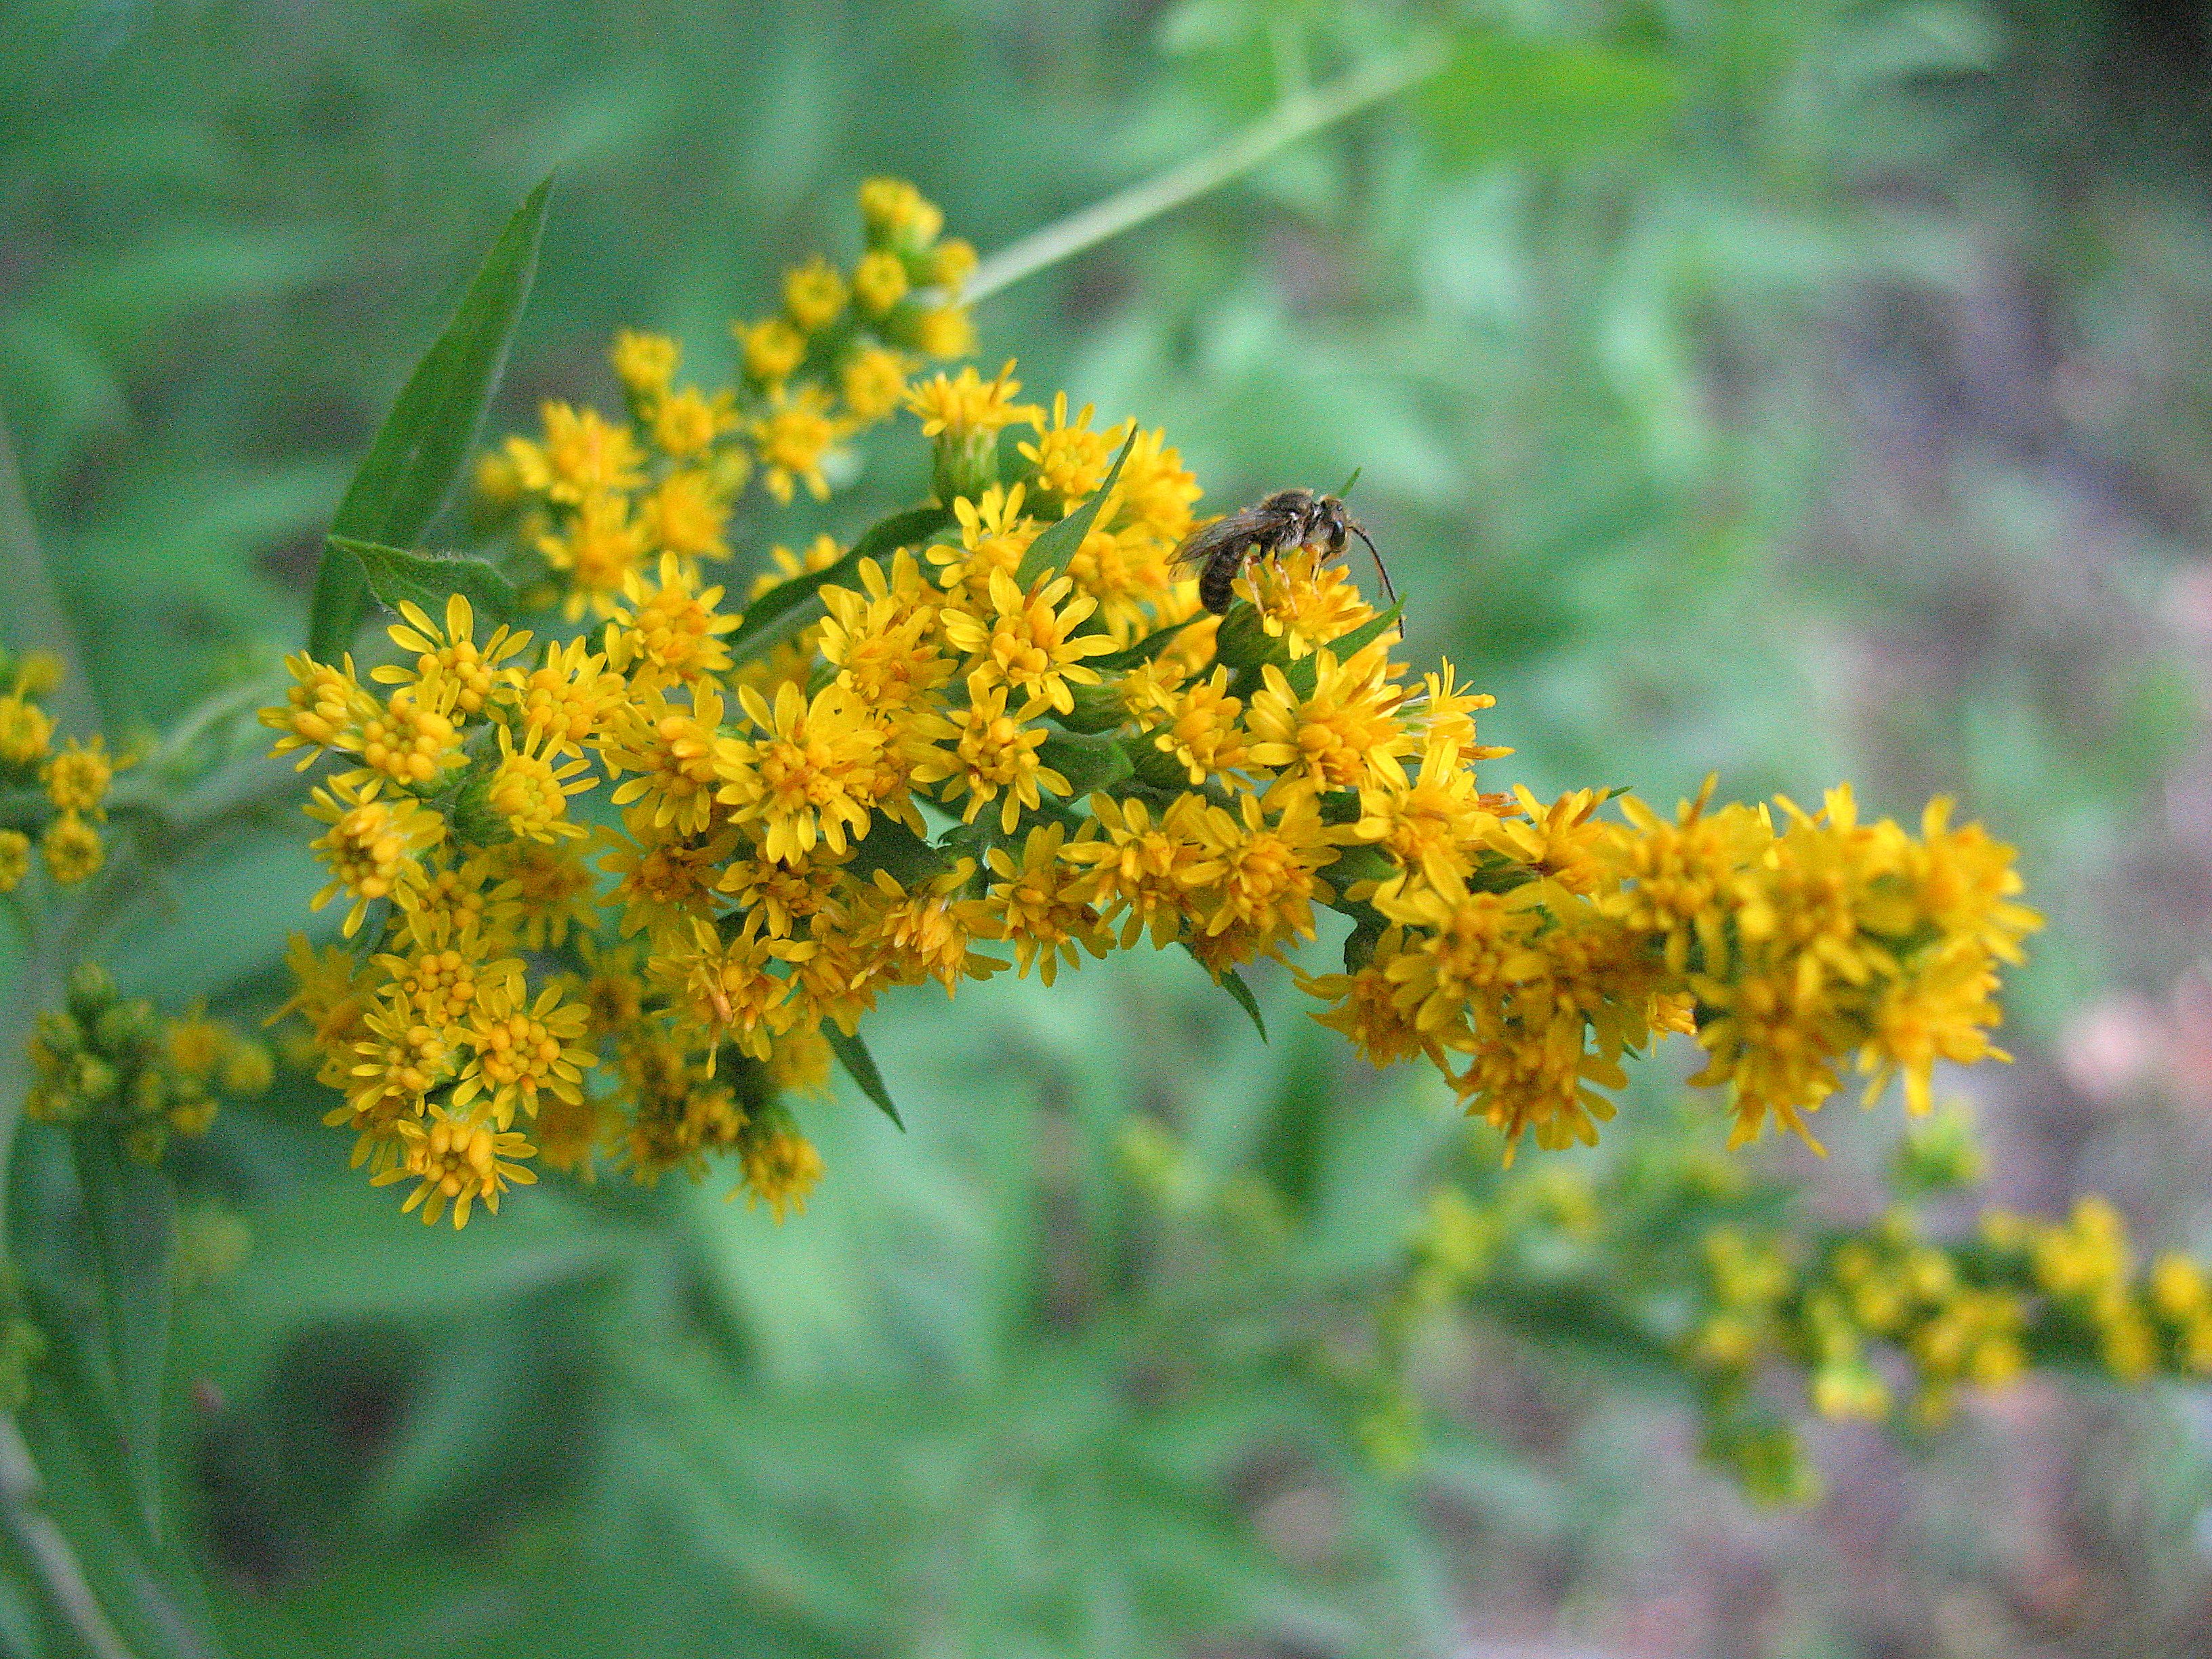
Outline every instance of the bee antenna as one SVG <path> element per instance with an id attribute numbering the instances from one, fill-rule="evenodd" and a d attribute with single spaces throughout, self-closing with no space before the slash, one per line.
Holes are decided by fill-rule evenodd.
<path id="1" fill-rule="evenodd" d="M 1393 604 L 1398 603 L 1398 599 L 1386 567 L 1375 544 L 1364 529 L 1357 524 L 1347 520 L 1347 526 L 1368 548 L 1374 560 L 1388 595 Z"/>

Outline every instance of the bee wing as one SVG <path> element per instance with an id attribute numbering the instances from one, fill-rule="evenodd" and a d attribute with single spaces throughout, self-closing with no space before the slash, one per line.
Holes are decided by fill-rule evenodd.
<path id="1" fill-rule="evenodd" d="M 1176 549 L 1170 560 L 1171 568 L 1180 568 L 1203 567 L 1223 550 L 1257 539 L 1265 528 L 1263 519 L 1254 509 L 1249 507 L 1228 514 L 1191 532 Z"/>

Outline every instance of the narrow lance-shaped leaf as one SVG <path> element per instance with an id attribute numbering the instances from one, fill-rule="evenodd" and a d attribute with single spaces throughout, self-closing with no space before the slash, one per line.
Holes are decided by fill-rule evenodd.
<path id="1" fill-rule="evenodd" d="M 890 1096 L 880 1073 L 864 1042 L 856 1035 L 848 1036 L 832 1022 L 823 1021 L 820 1030 L 848 1076 L 869 1099 L 903 1132 L 903 1121 Z"/>
<path id="2" fill-rule="evenodd" d="M 384 605 L 395 610 L 403 601 L 412 602 L 440 621 L 448 596 L 457 592 L 467 598 L 482 621 L 495 623 L 512 620 L 517 603 L 515 590 L 505 576 L 485 560 L 467 556 L 444 556 L 416 553 L 347 538 L 331 537 L 331 547 L 350 555 L 362 565 L 370 592 Z"/>
<path id="3" fill-rule="evenodd" d="M 1064 568 L 1083 543 L 1115 486 L 1124 463 L 1133 448 L 1138 434 L 1133 425 L 1103 483 L 1079 509 L 1042 531 L 1027 550 L 1017 574 L 1017 583 L 1025 590 L 1048 571 Z"/>
<path id="4" fill-rule="evenodd" d="M 1327 647 L 1340 664 L 1398 625 L 1404 607 L 1402 599 L 1362 626 L 1328 643 Z M 1312 653 L 1292 663 L 1283 671 L 1292 690 L 1301 696 L 1310 696 L 1316 688 L 1318 671 L 1317 656 Z"/>
<path id="5" fill-rule="evenodd" d="M 374 441 L 337 508 L 315 584 L 310 618 L 309 650 L 319 660 L 335 661 L 349 643 L 368 606 L 370 586 L 358 555 L 338 544 L 342 541 L 404 547 L 416 541 L 449 495 L 472 447 L 533 277 L 552 181 L 549 174 L 511 215 L 447 327 L 418 363 Z"/>
<path id="6" fill-rule="evenodd" d="M 1255 995 L 1235 968 L 1227 968 L 1213 976 L 1216 983 L 1227 992 L 1249 1017 L 1263 1042 L 1268 1038 L 1262 1014 Z M 1198 961 L 1196 953 L 1185 940 L 1182 947 Z"/>
<path id="7" fill-rule="evenodd" d="M 129 1158 L 105 1126 L 88 1125 L 76 1133 L 75 1152 L 86 1218 L 100 1271 L 106 1348 L 116 1389 L 118 1423 L 130 1483 L 152 1538 L 160 1536 L 160 1468 L 158 1447 L 172 1297 L 170 1272 L 174 1241 L 175 1194 L 167 1175 Z"/>
<path id="8" fill-rule="evenodd" d="M 770 589 L 746 610 L 740 625 L 726 641 L 734 659 L 741 661 L 757 654 L 781 633 L 777 625 L 799 607 L 814 599 L 823 586 L 851 581 L 863 559 L 877 557 L 924 540 L 954 518 L 951 510 L 933 504 L 891 515 L 872 526 L 848 551 L 828 567 L 795 577 Z"/>

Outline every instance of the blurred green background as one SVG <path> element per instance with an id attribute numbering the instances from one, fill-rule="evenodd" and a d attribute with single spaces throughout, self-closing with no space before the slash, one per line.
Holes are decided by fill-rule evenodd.
<path id="1" fill-rule="evenodd" d="M 1364 472 L 1356 501 L 1409 603 L 1409 652 L 1497 694 L 1490 787 L 1626 784 L 1664 805 L 1714 769 L 1734 798 L 1855 781 L 1871 810 L 1907 815 L 1940 792 L 2013 843 L 2050 927 L 2010 988 L 2012 1069 L 1948 1080 L 1978 1105 L 1999 1200 L 2054 1213 L 2086 1188 L 2111 1192 L 2149 1243 L 2204 1249 L 2212 1142 L 2212 752 L 2204 722 L 2212 621 L 2212 269 L 2205 10 L 2190 5 L 1528 0 L 1443 10 L 1237 0 L 1175 3 L 64 5 L 14 0 L 0 17 L 0 404 L 112 735 L 153 729 L 296 646 L 323 527 L 369 434 L 508 207 L 546 167 L 562 169 L 539 279 L 494 420 L 523 425 L 544 396 L 611 398 L 603 350 L 617 325 L 673 331 L 705 379 L 787 263 L 849 245 L 859 179 L 911 176 L 984 252 L 1258 120 L 1288 88 L 1391 55 L 1424 28 L 1494 31 L 1491 70 L 1442 97 L 1408 96 L 1292 149 L 1243 181 L 984 303 L 983 360 L 1018 355 L 1026 386 L 1167 427 L 1220 510 L 1279 485 Z M 1444 1420 L 1410 1480 L 1376 1474 L 1318 1387 L 1279 1357 L 1399 1249 L 1431 1170 L 1471 1140 L 1422 1082 L 1367 1073 L 1295 1013 L 1286 975 L 1257 975 L 1278 1040 L 1264 1048 L 1187 963 L 1146 955 L 1042 989 L 1007 981 L 890 1006 L 869 1032 L 913 1133 L 852 1102 L 804 1113 L 830 1165 L 818 1200 L 781 1230 L 705 1187 L 626 1194 L 539 1187 L 496 1223 L 428 1234 L 353 1179 L 307 1087 L 223 1118 L 186 1173 L 251 1230 L 246 1263 L 190 1302 L 178 1360 L 168 1599 L 121 1615 L 147 1650 L 257 1655 L 1947 1655 L 2212 1653 L 2212 1414 L 2201 1394 L 2029 1384 L 1922 1446 L 1853 1426 L 1814 1435 L 1832 1495 L 1806 1512 L 1760 1512 L 1696 1462 L 1689 1415 L 1595 1356 L 1478 1330 L 1436 1381 Z M 281 994 L 276 957 L 313 884 L 297 829 L 273 816 L 201 848 L 127 919 L 109 954 L 128 989 L 257 1018 Z M 1273 1243 L 1226 1249 L 1116 1177 L 1116 1139 L 1139 1112 L 1174 1127 L 1202 1188 L 1246 1193 Z M 1816 1213 L 1864 1214 L 1895 1116 L 1832 1108 L 1831 1164 L 1771 1144 L 1748 1156 L 1808 1182 Z M 872 474 L 824 510 L 748 501 L 730 539 L 745 549 L 867 522 L 899 486 Z M 19 1580 L 0 1577 L 0 1650 L 70 1653 Z M 50 1470 L 58 1504 L 96 1541 L 98 1471 Z M 1668 1059 L 1640 1082 L 1620 1128 L 1657 1122 L 1684 1070 Z"/>

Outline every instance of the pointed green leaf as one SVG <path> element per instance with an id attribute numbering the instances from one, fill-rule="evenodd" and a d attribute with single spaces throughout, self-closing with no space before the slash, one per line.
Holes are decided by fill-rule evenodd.
<path id="1" fill-rule="evenodd" d="M 1369 645 L 1398 624 L 1404 607 L 1401 600 L 1366 623 L 1328 644 L 1327 648 L 1340 664 Z M 1318 655 L 1310 653 L 1281 669 L 1292 690 L 1302 698 L 1310 696 L 1316 689 L 1318 670 Z"/>
<path id="2" fill-rule="evenodd" d="M 1027 550 L 1017 574 L 1018 584 L 1025 591 L 1048 571 L 1064 568 L 1084 541 L 1118 481 L 1121 470 L 1133 446 L 1137 434 L 1133 425 L 1104 481 L 1082 506 L 1042 532 Z"/>
<path id="3" fill-rule="evenodd" d="M 330 538 L 330 549 L 356 559 L 364 573 L 369 592 L 382 604 L 395 611 L 403 601 L 413 602 L 441 623 L 447 598 L 457 592 L 469 599 L 481 622 L 499 623 L 512 620 L 518 602 L 514 588 L 504 575 L 483 559 L 462 556 L 447 556 L 410 552 L 374 543 L 334 536 Z"/>
<path id="4" fill-rule="evenodd" d="M 1347 497 L 1358 481 L 1364 471 L 1364 466 L 1356 466 L 1352 473 L 1334 494 L 1337 499 L 1340 501 Z"/>
<path id="5" fill-rule="evenodd" d="M 1367 966 L 1386 927 L 1385 919 L 1370 907 L 1362 906 L 1367 914 L 1356 918 L 1354 928 L 1345 941 L 1342 954 L 1343 969 L 1348 974 L 1356 974 Z"/>
<path id="6" fill-rule="evenodd" d="M 830 585 L 842 585 L 853 580 L 861 561 L 921 543 L 954 518 L 950 510 L 933 504 L 893 514 L 871 527 L 847 553 L 828 567 L 793 578 L 766 592 L 746 610 L 740 625 L 729 637 L 727 644 L 734 659 L 742 661 L 758 654 L 782 634 L 777 625 Z"/>
<path id="7" fill-rule="evenodd" d="M 850 1079 L 902 1132 L 905 1127 L 870 1052 L 858 1035 L 847 1036 L 833 1022 L 823 1021 L 820 1030 Z"/>
<path id="8" fill-rule="evenodd" d="M 167 1174 L 128 1158 L 106 1125 L 80 1127 L 74 1138 L 76 1164 L 100 1280 L 106 1351 L 113 1379 L 128 1476 L 150 1536 L 160 1537 L 160 1468 L 158 1446 L 172 1298 L 170 1266 L 174 1243 L 175 1193 Z"/>
<path id="9" fill-rule="evenodd" d="M 133 1659 L 222 1659 L 225 1649 L 214 1627 L 192 1558 L 174 1540 L 150 1540 L 130 1516 L 128 1499 L 118 1493 L 112 1430 L 101 1417 L 100 1379 L 59 1357 L 54 1363 L 58 1387 L 40 1389 L 13 1421 L 21 1436 L 0 1429 L 11 1445 L 0 1455 L 14 1484 L 27 1478 L 36 1483 L 19 1514 L 43 1513 L 66 1542 L 81 1577 L 69 1625 L 78 1637 L 106 1638 L 48 1650 L 57 1659 L 126 1654 Z M 0 1646 L 13 1659 L 18 1649 Z"/>
<path id="10" fill-rule="evenodd" d="M 1254 994 L 1236 969 L 1224 969 L 1218 981 L 1249 1017 L 1262 1042 L 1267 1041 L 1267 1034 L 1262 1014 Z"/>
<path id="11" fill-rule="evenodd" d="M 1237 969 L 1230 968 L 1213 976 L 1215 982 L 1226 991 L 1249 1017 L 1263 1042 L 1267 1041 L 1267 1034 L 1261 1012 L 1255 996 Z M 1186 940 L 1182 947 L 1197 960 L 1196 955 Z"/>
<path id="12" fill-rule="evenodd" d="M 450 493 L 467 459 L 533 277 L 552 181 L 550 174 L 536 186 L 507 221 L 446 329 L 418 363 L 370 447 L 338 507 L 315 584 L 310 617 L 309 651 L 318 659 L 334 662 L 345 651 L 368 607 L 370 583 L 357 556 L 336 545 L 337 539 L 402 547 L 416 541 Z"/>

